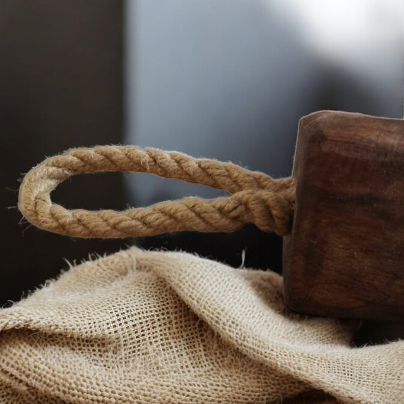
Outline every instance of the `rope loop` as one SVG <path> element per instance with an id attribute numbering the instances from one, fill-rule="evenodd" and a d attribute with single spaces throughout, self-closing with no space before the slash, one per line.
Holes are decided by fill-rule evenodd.
<path id="1" fill-rule="evenodd" d="M 151 148 L 144 149 L 133 146 L 99 146 L 92 148 L 79 148 L 69 150 L 62 154 L 49 158 L 34 168 L 25 176 L 19 191 L 19 209 L 26 219 L 38 228 L 67 236 L 86 238 L 119 238 L 149 236 L 167 232 L 192 230 L 202 232 L 232 232 L 247 223 L 254 223 L 262 230 L 283 235 L 289 234 L 295 198 L 295 183 L 293 178 L 274 179 L 263 173 L 250 171 L 236 165 L 207 159 L 196 159 L 178 152 L 169 152 Z M 228 192 L 230 196 L 207 200 L 196 198 L 185 198 L 180 200 L 161 202 L 146 208 L 134 208 L 119 212 L 111 210 L 91 211 L 79 209 L 69 210 L 51 201 L 50 194 L 59 184 L 71 176 L 83 173 L 105 172 L 108 171 L 150 173 L 160 177 L 176 179 L 220 189 Z"/>

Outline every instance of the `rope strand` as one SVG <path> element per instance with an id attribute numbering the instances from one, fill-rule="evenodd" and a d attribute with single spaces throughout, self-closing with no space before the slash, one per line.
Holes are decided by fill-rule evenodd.
<path id="1" fill-rule="evenodd" d="M 292 213 L 295 197 L 295 179 L 289 178 L 275 180 L 263 173 L 249 171 L 234 164 L 205 159 L 195 159 L 179 152 L 168 152 L 150 148 L 144 149 L 132 146 L 98 146 L 90 149 L 83 148 L 70 150 L 60 155 L 49 158 L 31 170 L 25 177 L 20 187 L 19 200 L 19 209 L 27 220 L 41 229 L 73 237 L 90 238 L 119 238 L 149 236 L 167 232 L 191 230 L 202 232 L 232 232 L 247 223 L 254 223 L 262 230 L 284 235 L 290 231 Z M 120 212 L 111 210 L 89 211 L 80 209 L 68 210 L 61 206 L 51 202 L 50 193 L 62 182 L 74 174 L 116 171 L 150 173 L 161 177 L 176 179 L 220 189 L 229 192 L 230 196 L 207 200 L 196 198 L 187 198 L 175 201 L 160 202 L 147 208 L 130 209 Z"/>

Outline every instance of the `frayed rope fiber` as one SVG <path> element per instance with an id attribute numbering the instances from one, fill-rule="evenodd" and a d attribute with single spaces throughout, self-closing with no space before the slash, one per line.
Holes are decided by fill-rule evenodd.
<path id="1" fill-rule="evenodd" d="M 77 148 L 47 159 L 29 172 L 25 177 L 21 186 L 19 196 L 19 209 L 27 220 L 36 226 L 44 230 L 73 237 L 90 238 L 119 238 L 149 236 L 167 232 L 189 230 L 203 232 L 232 232 L 247 223 L 253 223 L 263 231 L 285 235 L 289 233 L 295 198 L 295 182 L 294 178 L 274 179 L 264 173 L 250 171 L 234 164 L 207 159 L 196 159 L 178 152 L 169 152 L 151 148 L 142 149 L 134 146 L 100 146 L 92 148 Z M 51 202 L 50 194 L 59 184 L 71 176 L 83 173 L 107 172 L 114 171 L 148 173 L 161 177 L 181 180 L 226 191 L 231 196 L 207 200 L 196 198 L 187 198 L 159 203 L 146 208 L 129 209 L 121 212 L 111 210 L 89 211 L 81 209 L 69 210 Z"/>

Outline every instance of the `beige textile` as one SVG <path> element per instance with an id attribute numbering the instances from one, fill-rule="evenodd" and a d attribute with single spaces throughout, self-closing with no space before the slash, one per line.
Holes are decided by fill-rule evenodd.
<path id="1" fill-rule="evenodd" d="M 134 247 L 127 250 L 73 267 L 20 302 L 0 311 L 0 404 L 49 403 L 297 403 L 335 404 L 340 403 L 404 404 L 404 341 L 353 349 L 350 344 L 355 322 L 308 317 L 287 312 L 283 303 L 282 278 L 271 272 L 234 269 L 220 263 L 179 252 L 146 252 Z"/>

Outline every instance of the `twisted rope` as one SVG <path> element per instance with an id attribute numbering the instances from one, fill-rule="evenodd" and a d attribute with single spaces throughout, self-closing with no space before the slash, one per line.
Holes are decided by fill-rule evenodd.
<path id="1" fill-rule="evenodd" d="M 49 158 L 34 168 L 24 177 L 19 194 L 19 209 L 28 221 L 41 229 L 73 237 L 90 238 L 122 238 L 154 235 L 167 232 L 190 230 L 202 232 L 232 232 L 247 223 L 254 223 L 262 230 L 283 235 L 289 233 L 292 212 L 295 198 L 295 184 L 293 178 L 288 178 L 275 180 L 263 173 L 249 171 L 237 165 L 205 159 L 195 159 L 184 154 L 176 152 L 168 152 L 150 148 L 146 149 L 130 146 L 100 146 L 92 148 L 72 149 L 62 154 Z M 104 171 L 117 171 L 150 173 L 161 177 L 176 179 L 208 186 L 227 191 L 231 196 L 207 200 L 192 198 L 158 203 L 147 208 L 130 209 L 119 212 L 111 210 L 89 211 L 80 209 L 68 210 L 61 206 L 51 202 L 50 193 L 62 182 L 71 176 L 82 173 L 106 172 Z"/>

